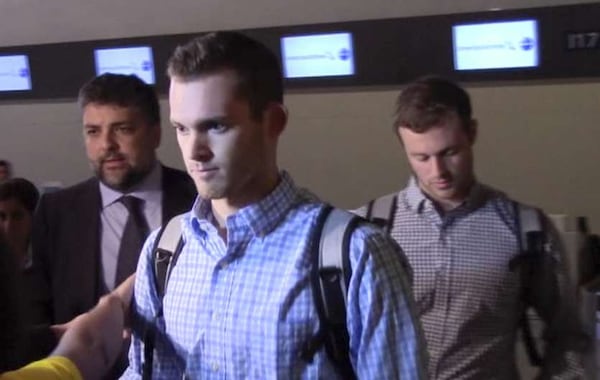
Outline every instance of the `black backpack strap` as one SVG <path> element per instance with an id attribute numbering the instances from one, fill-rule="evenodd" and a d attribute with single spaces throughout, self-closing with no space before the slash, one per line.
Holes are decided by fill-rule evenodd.
<path id="1" fill-rule="evenodd" d="M 509 265 L 511 270 L 519 269 L 522 285 L 522 296 L 526 306 L 531 298 L 531 282 L 534 268 L 539 262 L 540 257 L 544 252 L 544 235 L 539 210 L 513 202 L 517 240 L 519 251 L 519 255 L 512 260 Z M 524 344 L 531 364 L 538 367 L 542 365 L 542 357 L 541 350 L 536 343 L 532 329 L 529 312 L 526 307 L 520 317 L 520 323 Z"/>
<path id="2" fill-rule="evenodd" d="M 175 265 L 182 248 L 183 244 L 181 228 L 181 222 L 185 213 L 174 217 L 162 228 L 160 234 L 155 242 L 155 246 L 153 250 L 155 278 L 157 293 L 161 302 L 165 294 L 169 276 Z"/>
<path id="3" fill-rule="evenodd" d="M 319 348 L 324 345 L 330 359 L 345 379 L 356 379 L 349 355 L 349 339 L 346 322 L 346 311 L 347 289 L 351 274 L 351 267 L 349 259 L 350 239 L 353 231 L 360 218 L 348 212 L 329 206 L 325 206 L 318 217 L 312 241 L 311 287 L 316 308 L 320 323 L 320 330 L 306 348 L 303 354 L 304 358 L 310 361 Z"/>
<path id="4" fill-rule="evenodd" d="M 367 205 L 365 216 L 366 219 L 377 225 L 385 230 L 385 232 L 389 234 L 393 226 L 397 205 L 397 193 L 392 193 L 370 201 Z"/>
<path id="5" fill-rule="evenodd" d="M 153 256 L 153 264 L 155 284 L 159 302 L 159 307 L 154 318 L 154 324 L 163 315 L 162 303 L 170 274 L 175 265 L 183 246 L 183 242 L 181 230 L 181 220 L 185 214 L 181 214 L 174 217 L 164 226 L 160 230 L 157 235 L 152 252 Z M 144 360 L 142 368 L 142 380 L 148 380 L 152 379 L 153 354 L 155 343 L 155 331 L 152 325 L 146 327 L 143 338 L 144 346 Z"/>

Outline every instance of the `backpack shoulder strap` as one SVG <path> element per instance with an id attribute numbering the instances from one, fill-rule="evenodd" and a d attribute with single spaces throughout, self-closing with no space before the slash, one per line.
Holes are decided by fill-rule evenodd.
<path id="1" fill-rule="evenodd" d="M 343 310 L 340 311 L 345 313 L 347 293 L 347 287 L 352 272 L 349 260 L 350 239 L 353 229 L 353 225 L 360 219 L 349 212 L 340 209 L 332 208 L 324 223 L 319 242 L 319 260 L 318 267 L 320 271 L 334 271 L 341 276 L 335 276 L 338 281 L 336 285 L 341 290 L 343 297 L 342 302 Z M 329 312 L 328 315 L 340 315 L 336 312 Z M 326 289 L 325 285 L 321 283 L 321 290 Z"/>
<path id="2" fill-rule="evenodd" d="M 526 301 L 530 299 L 531 287 L 530 283 L 533 268 L 537 263 L 538 255 L 543 253 L 543 237 L 544 233 L 540 211 L 536 208 L 524 205 L 514 202 L 515 224 L 516 224 L 518 245 L 520 251 L 519 256 L 516 262 L 520 267 L 523 297 Z M 532 320 L 537 317 L 526 309 L 520 317 L 520 323 L 524 345 L 531 364 L 538 367 L 542 365 L 542 361 L 543 342 L 537 342 L 533 331 Z"/>
<path id="3" fill-rule="evenodd" d="M 152 250 L 154 275 L 155 284 L 160 305 L 154 318 L 155 322 L 162 314 L 162 301 L 164 297 L 169 276 L 183 247 L 181 224 L 182 219 L 185 214 L 180 214 L 169 220 L 167 224 L 162 227 L 158 233 Z M 155 341 L 155 332 L 151 325 L 145 328 L 143 340 L 144 342 L 144 360 L 142 368 L 142 380 L 148 380 L 152 379 L 153 356 Z"/>
<path id="4" fill-rule="evenodd" d="M 529 247 L 528 236 L 529 232 L 543 232 L 542 224 L 539 210 L 536 208 L 528 206 L 515 202 L 515 212 L 517 215 L 517 229 L 519 232 L 517 235 L 518 242 L 521 252 L 526 252 L 534 247 Z"/>
<path id="5" fill-rule="evenodd" d="M 320 329 L 314 342 L 310 344 L 307 354 L 309 361 L 323 343 L 330 358 L 344 379 L 356 379 L 349 355 L 349 339 L 346 322 L 347 289 L 351 274 L 351 267 L 349 257 L 351 235 L 358 222 L 362 219 L 352 213 L 329 206 L 325 206 L 318 217 L 313 236 L 313 261 L 311 267 L 311 286 L 316 309 L 320 322 Z"/>
<path id="6" fill-rule="evenodd" d="M 365 218 L 370 221 L 385 229 L 386 232 L 389 233 L 393 224 L 397 206 L 397 193 L 391 193 L 373 200 L 368 203 Z"/>
<path id="7" fill-rule="evenodd" d="M 164 297 L 169 276 L 171 271 L 175 264 L 183 245 L 182 237 L 181 224 L 184 214 L 181 214 L 174 217 L 162 228 L 157 237 L 153 251 L 154 265 L 155 280 L 157 292 L 160 300 Z"/>

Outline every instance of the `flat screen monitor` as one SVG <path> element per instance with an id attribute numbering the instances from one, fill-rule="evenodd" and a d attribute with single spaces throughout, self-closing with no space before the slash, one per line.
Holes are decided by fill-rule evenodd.
<path id="1" fill-rule="evenodd" d="M 537 21 L 532 19 L 522 20 L 457 25 L 453 26 L 453 38 L 454 70 L 510 69 L 521 68 L 533 68 L 539 66 L 539 46 Z"/>
<path id="2" fill-rule="evenodd" d="M 0 91 L 26 91 L 32 89 L 31 80 L 31 76 L 29 66 L 29 61 L 27 55 L 2 55 L 0 58 Z"/>
<path id="3" fill-rule="evenodd" d="M 118 74 L 123 74 L 127 75 L 134 74 L 148 84 L 155 84 L 155 76 L 153 60 L 152 48 L 147 46 L 141 46 L 139 47 L 129 47 L 111 48 L 95 49 L 94 53 L 95 55 L 96 75 L 100 75 L 108 72 Z"/>
<path id="4" fill-rule="evenodd" d="M 319 34 L 288 36 L 281 38 L 281 46 L 284 74 L 286 78 L 307 78 L 341 76 L 350 76 L 355 73 L 355 69 L 353 49 L 352 34 L 347 32 Z"/>

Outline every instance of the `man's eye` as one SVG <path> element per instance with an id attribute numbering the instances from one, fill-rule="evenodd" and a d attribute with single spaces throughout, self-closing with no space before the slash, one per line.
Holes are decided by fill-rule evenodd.
<path id="1" fill-rule="evenodd" d="M 88 136 L 92 136 L 97 135 L 98 131 L 95 129 L 91 129 L 91 128 L 89 129 L 85 129 L 84 133 Z"/>
<path id="2" fill-rule="evenodd" d="M 130 126 L 121 126 L 117 128 L 117 131 L 124 134 L 130 134 L 134 132 L 134 128 Z"/>
<path id="3" fill-rule="evenodd" d="M 229 128 L 229 126 L 223 123 L 215 123 L 210 125 L 209 129 L 217 133 L 222 133 L 228 130 Z"/>
<path id="4" fill-rule="evenodd" d="M 173 127 L 176 131 L 179 134 L 183 134 L 188 132 L 188 128 L 182 125 L 173 125 Z"/>

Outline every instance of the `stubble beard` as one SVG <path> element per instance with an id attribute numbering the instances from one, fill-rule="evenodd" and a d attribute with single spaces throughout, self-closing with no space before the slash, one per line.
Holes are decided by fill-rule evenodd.
<path id="1" fill-rule="evenodd" d="M 135 169 L 130 166 L 122 173 L 117 176 L 106 175 L 101 164 L 99 167 L 95 167 L 94 170 L 96 176 L 103 184 L 112 189 L 118 191 L 123 192 L 129 189 L 143 181 L 150 171 L 150 169 L 144 170 Z"/>

